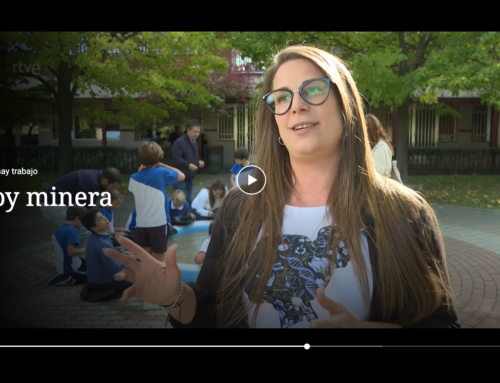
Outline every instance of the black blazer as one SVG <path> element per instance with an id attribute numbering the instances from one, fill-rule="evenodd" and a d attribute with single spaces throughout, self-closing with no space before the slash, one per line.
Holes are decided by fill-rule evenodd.
<path id="1" fill-rule="evenodd" d="M 191 182 L 194 178 L 196 171 L 189 170 L 189 164 L 193 164 L 198 167 L 199 165 L 198 144 L 196 140 L 193 146 L 193 144 L 187 134 L 185 134 L 175 141 L 172 146 L 172 166 L 178 169 L 185 174 L 185 182 Z"/>

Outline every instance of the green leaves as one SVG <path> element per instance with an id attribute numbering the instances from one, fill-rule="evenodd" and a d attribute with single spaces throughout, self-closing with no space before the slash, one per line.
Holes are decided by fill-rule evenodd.
<path id="1" fill-rule="evenodd" d="M 0 36 L 0 47 L 9 52 L 5 56 L 5 66 L 11 69 L 16 62 L 37 64 L 46 71 L 40 78 L 30 75 L 29 85 L 22 90 L 14 85 L 26 80 L 26 74 L 12 71 L 2 75 L 3 88 L 14 92 L 19 100 L 29 95 L 33 100 L 58 102 L 60 85 L 64 85 L 68 92 L 73 92 L 74 96 L 94 99 L 110 97 L 119 105 L 121 112 L 117 118 L 126 123 L 132 123 L 132 116 L 162 119 L 168 118 L 170 109 L 186 110 L 188 104 L 207 106 L 216 99 L 202 85 L 208 83 L 211 71 L 225 71 L 229 62 L 218 54 L 218 50 L 228 42 L 218 39 L 214 32 L 31 32 L 2 32 Z M 102 116 L 106 114 L 101 105 L 83 100 L 81 106 L 77 108 L 77 114 L 81 117 L 86 113 Z M 63 62 L 68 63 L 68 71 L 62 73 L 60 67 Z M 149 103 L 151 93 L 155 95 L 153 103 Z M 141 96 L 141 102 L 135 102 Z M 12 116 L 15 121 L 19 116 Z"/>
<path id="2" fill-rule="evenodd" d="M 232 40 L 234 47 L 241 50 L 243 54 L 260 63 L 269 64 L 271 55 L 291 44 L 305 44 L 319 47 L 335 54 L 346 61 L 352 71 L 361 94 L 374 106 L 385 105 L 395 110 L 410 98 L 429 104 L 437 102 L 437 95 L 440 90 L 449 90 L 456 96 L 461 91 L 482 91 L 482 101 L 499 106 L 500 52 L 500 32 L 430 32 L 246 32 L 234 33 Z"/>

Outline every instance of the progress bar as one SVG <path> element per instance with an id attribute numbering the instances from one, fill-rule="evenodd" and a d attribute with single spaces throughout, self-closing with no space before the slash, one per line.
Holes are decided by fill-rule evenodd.
<path id="1" fill-rule="evenodd" d="M 320 345 L 312 346 L 307 343 L 303 345 L 0 345 L 0 348 L 12 348 L 35 347 L 61 347 L 68 348 L 97 347 L 131 347 L 138 348 L 136 347 L 161 348 L 194 348 L 192 347 L 201 348 L 199 347 L 206 348 L 302 348 L 307 350 L 313 347 L 319 348 L 320 347 L 329 347 L 327 348 L 336 347 L 385 347 L 381 345 Z"/>

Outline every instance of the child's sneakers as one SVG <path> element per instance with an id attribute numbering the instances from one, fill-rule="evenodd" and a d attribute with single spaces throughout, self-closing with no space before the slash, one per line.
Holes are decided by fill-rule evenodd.
<path id="1" fill-rule="evenodd" d="M 76 281 L 77 280 L 70 276 L 66 276 L 57 274 L 48 281 L 48 285 L 51 286 L 69 286 L 74 285 Z"/>
<path id="2" fill-rule="evenodd" d="M 143 308 L 145 311 L 154 310 L 160 310 L 162 307 L 156 304 L 146 303 L 145 301 Z"/>

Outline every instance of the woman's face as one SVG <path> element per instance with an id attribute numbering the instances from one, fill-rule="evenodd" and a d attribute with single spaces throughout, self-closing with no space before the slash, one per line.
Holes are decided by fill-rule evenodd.
<path id="1" fill-rule="evenodd" d="M 327 100 L 321 105 L 310 105 L 301 98 L 298 92 L 294 93 L 292 104 L 289 110 L 284 115 L 275 115 L 275 119 L 279 129 L 279 133 L 292 158 L 299 158 L 306 155 L 310 160 L 312 156 L 330 156 L 340 153 L 343 128 L 343 119 L 338 102 L 330 84 L 330 90 Z M 296 59 L 285 62 L 278 69 L 273 82 L 273 90 L 281 88 L 287 88 L 293 91 L 298 90 L 305 81 L 317 78 L 326 78 L 325 74 L 314 64 L 309 59 Z M 312 124 L 314 126 L 299 130 L 293 130 L 296 125 Z"/>
<path id="2" fill-rule="evenodd" d="M 215 198 L 222 198 L 222 196 L 224 192 L 224 190 L 216 190 L 212 189 L 213 195 L 214 193 Z"/>

